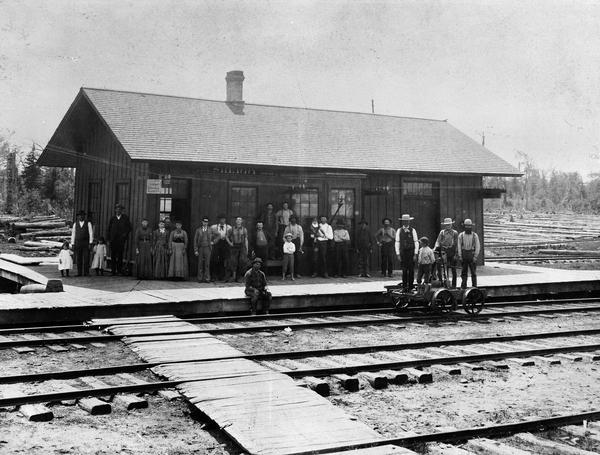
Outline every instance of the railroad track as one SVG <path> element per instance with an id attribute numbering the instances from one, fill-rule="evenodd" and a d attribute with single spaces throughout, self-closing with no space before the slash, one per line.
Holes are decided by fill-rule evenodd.
<path id="1" fill-rule="evenodd" d="M 490 257 L 486 258 L 487 261 L 496 262 L 549 262 L 572 261 L 596 261 L 600 260 L 600 256 L 572 256 L 538 256 L 534 257 L 530 256 L 502 256 Z"/>
<path id="2" fill-rule="evenodd" d="M 234 316 L 207 318 L 189 318 L 184 320 L 195 325 L 194 331 L 177 331 L 181 334 L 194 333 L 199 329 L 213 335 L 275 331 L 287 329 L 297 330 L 317 328 L 361 326 L 387 326 L 398 328 L 404 323 L 424 322 L 475 321 L 497 320 L 503 318 L 510 318 L 583 312 L 600 312 L 600 299 L 594 298 L 586 299 L 558 299 L 542 301 L 500 302 L 488 304 L 482 313 L 474 316 L 457 312 L 441 315 L 408 313 L 404 315 L 397 315 L 390 307 L 370 309 L 298 313 L 262 316 Z M 122 339 L 122 335 L 101 333 L 89 329 L 94 325 L 55 326 L 0 329 L 0 349 L 15 348 L 23 353 L 31 351 L 31 346 L 69 346 L 75 349 L 82 349 L 84 344 L 94 344 L 118 341 Z M 158 316 L 135 322 L 137 324 L 176 323 L 171 316 Z M 154 336 L 156 332 L 148 332 L 144 336 Z M 105 322 L 101 329 L 105 328 L 109 323 Z"/>
<path id="3" fill-rule="evenodd" d="M 549 454 L 578 455 L 590 455 L 597 454 L 600 447 L 600 411 L 595 410 L 587 412 L 568 414 L 544 418 L 536 418 L 520 421 L 460 429 L 448 429 L 444 431 L 420 434 L 412 432 L 374 441 L 305 452 L 297 452 L 292 455 L 311 455 L 337 453 L 344 451 L 387 446 L 413 447 L 426 445 L 427 455 L 468 455 L 477 453 L 514 455 Z M 562 435 L 578 441 L 578 443 L 569 444 L 558 437 Z M 592 447 L 593 451 L 581 447 L 585 439 Z M 509 437 L 502 441 L 487 439 L 491 437 Z M 556 430 L 557 435 L 549 435 L 545 433 L 550 429 Z M 540 437 L 529 432 L 544 432 Z M 416 452 L 409 451 L 405 454 L 415 454 Z M 457 443 L 460 445 L 450 445 L 445 443 Z"/>
<path id="4" fill-rule="evenodd" d="M 412 379 L 423 383 L 432 381 L 433 375 L 426 368 L 451 375 L 460 374 L 462 368 L 498 370 L 510 368 L 509 364 L 532 366 L 540 363 L 553 365 L 565 362 L 600 361 L 600 329 L 578 330 L 471 338 L 448 339 L 411 343 L 339 347 L 318 350 L 270 352 L 198 359 L 186 358 L 167 361 L 115 365 L 98 368 L 66 370 L 32 374 L 13 375 L 0 377 L 0 384 L 42 383 L 46 381 L 103 376 L 116 376 L 150 369 L 159 365 L 189 363 L 196 364 L 201 368 L 202 362 L 242 358 L 259 362 L 295 379 L 303 379 L 306 385 L 325 395 L 330 392 L 327 381 L 314 378 L 330 377 L 349 390 L 356 390 L 358 378 L 352 376 L 359 374 L 375 388 L 385 388 L 389 382 L 400 384 Z M 0 398 L 0 407 L 17 406 L 30 403 L 40 403 L 111 394 L 149 391 L 172 387 L 185 382 L 193 382 L 194 378 L 178 381 L 161 381 L 107 385 L 93 381 L 99 387 L 24 395 L 20 392 L 12 396 Z"/>

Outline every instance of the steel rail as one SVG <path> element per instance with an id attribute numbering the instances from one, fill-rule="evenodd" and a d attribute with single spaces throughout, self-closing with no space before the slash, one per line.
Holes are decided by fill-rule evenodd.
<path id="1" fill-rule="evenodd" d="M 600 411 L 590 411 L 579 413 L 507 423 L 498 424 L 439 432 L 428 433 L 424 434 L 377 439 L 370 441 L 307 451 L 295 452 L 289 455 L 318 455 L 350 450 L 355 450 L 390 445 L 397 445 L 407 447 L 420 443 L 435 442 L 445 442 L 462 441 L 480 437 L 495 437 L 506 436 L 525 431 L 533 431 L 580 423 L 586 420 L 595 420 L 600 419 Z"/>
<path id="2" fill-rule="evenodd" d="M 341 367 L 316 368 L 303 370 L 280 371 L 280 373 L 295 378 L 310 376 L 326 376 L 343 373 L 355 374 L 362 371 L 375 371 L 392 368 L 422 367 L 437 364 L 452 364 L 464 362 L 474 362 L 535 355 L 543 355 L 561 352 L 596 350 L 600 348 L 600 344 L 583 345 L 514 351 L 497 353 L 455 356 L 390 362 L 381 362 Z M 88 389 L 77 391 L 57 392 L 0 398 L 0 407 L 15 406 L 23 404 L 47 402 L 80 398 L 88 396 L 103 396 L 109 394 L 163 389 L 188 382 L 195 382 L 236 377 L 234 376 L 220 376 L 216 377 L 189 378 L 171 381 L 162 381 L 149 383 Z M 163 362 L 156 365 L 171 363 L 183 363 L 196 362 L 200 364 L 207 361 L 226 359 L 236 357 L 226 357 L 217 359 L 188 360 L 184 362 Z M 55 375 L 43 380 L 58 378 Z M 59 378 L 63 379 L 75 377 L 71 376 Z M 89 376 L 89 370 L 83 370 Z M 152 364 L 146 364 L 147 369 Z M 253 355 L 245 358 L 252 359 Z M 123 372 L 126 370 L 120 370 L 115 372 Z"/>
<path id="3" fill-rule="evenodd" d="M 522 310 L 493 313 L 486 312 L 475 315 L 463 314 L 457 312 L 440 315 L 399 316 L 382 319 L 368 319 L 329 321 L 322 321 L 258 325 L 241 327 L 207 328 L 199 331 L 215 335 L 282 330 L 288 328 L 295 330 L 311 328 L 345 326 L 380 325 L 428 321 L 430 322 L 472 320 L 483 320 L 493 318 L 500 318 L 508 316 L 519 316 L 543 314 L 585 312 L 595 312 L 600 311 L 600 304 L 593 306 L 579 306 L 571 308 L 547 308 Z M 18 340 L 8 340 L 0 341 L 0 349 L 28 346 L 40 346 L 62 344 L 99 342 L 112 342 L 120 340 L 129 335 L 90 335 L 79 337 L 75 336 Z M 164 335 L 164 332 L 150 332 L 131 336 L 140 337 Z M 188 334 L 199 333 L 197 328 L 175 332 L 179 334 Z"/>
<path id="4" fill-rule="evenodd" d="M 221 323 L 268 320 L 278 319 L 337 316 L 358 314 L 391 313 L 397 311 L 391 306 L 380 307 L 338 310 L 316 311 L 285 313 L 278 313 L 267 315 L 244 315 L 209 317 L 182 317 L 180 321 L 174 321 L 170 319 L 159 319 L 131 322 L 116 323 L 113 325 L 142 325 L 156 323 L 171 323 L 184 321 L 192 323 Z M 12 327 L 0 329 L 0 336 L 4 335 L 43 332 L 76 331 L 92 330 L 98 327 L 105 327 L 112 324 L 102 326 L 80 323 L 82 324 L 47 326 Z M 581 298 L 573 298 L 538 300 L 529 300 L 494 302 L 485 303 L 487 307 L 498 307 L 528 305 L 559 304 L 581 302 L 600 302 L 600 297 L 583 297 Z"/>
<path id="5" fill-rule="evenodd" d="M 314 350 L 282 351 L 225 356 L 210 358 L 187 359 L 116 365 L 104 367 L 73 370 L 66 370 L 40 373 L 13 375 L 0 377 L 0 384 L 27 382 L 36 382 L 51 379 L 68 379 L 84 376 L 110 375 L 125 372 L 141 371 L 161 365 L 180 363 L 207 362 L 220 360 L 243 359 L 259 361 L 264 360 L 293 359 L 305 357 L 317 357 L 333 355 L 359 354 L 384 351 L 399 351 L 421 349 L 444 346 L 455 346 L 538 339 L 596 335 L 600 334 L 600 329 L 586 329 L 582 330 L 558 331 L 539 333 L 482 337 L 467 339 L 463 338 L 439 340 L 397 344 L 386 344 L 329 348 Z M 552 353 L 600 349 L 600 344 L 545 348 L 541 350 L 511 351 L 485 354 L 485 356 L 504 355 L 510 357 L 522 352 L 529 356 L 532 351 L 538 354 L 542 352 Z M 427 365 L 430 359 L 416 359 L 409 365 Z M 385 363 L 386 368 L 390 365 L 399 365 L 408 366 L 407 361 Z M 436 358 L 434 363 L 444 363 L 442 358 Z M 476 359 L 478 355 L 460 357 L 463 358 Z M 452 356 L 450 362 L 455 362 L 456 356 Z M 339 368 L 356 368 L 352 366 Z M 469 360 L 459 360 L 464 363 Z M 328 369 L 319 369 L 324 372 Z"/>

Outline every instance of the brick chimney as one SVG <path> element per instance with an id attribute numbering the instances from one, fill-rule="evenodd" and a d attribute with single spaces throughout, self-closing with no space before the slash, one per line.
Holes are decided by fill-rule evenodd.
<path id="1" fill-rule="evenodd" d="M 243 84 L 244 78 L 243 71 L 236 70 L 227 72 L 226 79 L 226 102 L 230 103 L 243 104 Z"/>

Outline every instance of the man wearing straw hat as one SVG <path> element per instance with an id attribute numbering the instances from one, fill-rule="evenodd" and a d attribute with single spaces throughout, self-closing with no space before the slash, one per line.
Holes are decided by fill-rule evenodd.
<path id="1" fill-rule="evenodd" d="M 443 229 L 440 231 L 435 244 L 434 250 L 439 251 L 442 256 L 444 263 L 443 267 L 452 272 L 452 288 L 456 288 L 457 281 L 456 262 L 458 232 L 452 228 L 454 221 L 450 218 L 444 218 L 442 225 Z M 437 269 L 441 280 L 443 279 L 442 270 L 442 265 Z"/>
<path id="2" fill-rule="evenodd" d="M 463 223 L 464 231 L 458 235 L 457 246 L 457 250 L 458 258 L 462 265 L 461 276 L 461 288 L 466 289 L 467 285 L 468 269 L 471 273 L 472 286 L 477 287 L 476 265 L 477 259 L 480 252 L 480 244 L 478 236 L 475 232 L 472 232 L 473 224 L 471 219 L 465 219 Z"/>
<path id="3" fill-rule="evenodd" d="M 404 214 L 398 219 L 402 222 L 402 226 L 397 230 L 396 235 L 395 250 L 401 266 L 402 272 L 402 287 L 406 293 L 412 289 L 414 282 L 414 269 L 419 247 L 418 235 L 415 229 L 410 226 L 410 221 L 415 219 L 408 214 Z"/>

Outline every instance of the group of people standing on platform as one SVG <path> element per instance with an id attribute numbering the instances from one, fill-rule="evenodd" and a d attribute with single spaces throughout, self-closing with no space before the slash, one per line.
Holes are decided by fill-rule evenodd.
<path id="1" fill-rule="evenodd" d="M 405 293 L 413 289 L 415 264 L 417 268 L 417 284 L 429 283 L 436 278 L 442 281 L 447 279 L 446 272 L 452 272 L 451 287 L 455 288 L 457 283 L 456 266 L 461 265 L 461 288 L 467 288 L 468 271 L 471 273 L 472 286 L 477 286 L 476 263 L 481 250 L 479 238 L 473 230 L 473 221 L 466 218 L 463 223 L 464 230 L 459 234 L 453 227 L 454 221 L 450 218 L 445 218 L 442 223 L 443 229 L 439 232 L 432 250 L 429 238 L 425 237 L 418 238 L 417 231 L 409 224 L 414 218 L 407 214 L 403 214 L 399 220 L 403 225 L 397 229 L 393 229 L 391 219 L 385 217 L 382 221 L 382 226 L 376 233 L 376 240 L 381 252 L 381 264 L 382 276 L 392 277 L 394 254 L 399 261 L 402 272 L 402 286 Z"/>
<path id="2" fill-rule="evenodd" d="M 135 274 L 140 279 L 189 279 L 188 251 L 190 247 L 198 262 L 197 280 L 202 283 L 218 280 L 238 282 L 247 277 L 251 263 L 257 258 L 261 258 L 261 265 L 270 260 L 281 260 L 282 280 L 299 278 L 299 266 L 302 261 L 313 277 L 320 276 L 328 278 L 330 270 L 335 270 L 334 276 L 345 277 L 352 270 L 349 260 L 351 245 L 350 233 L 346 228 L 343 218 L 338 218 L 332 228 L 326 216 L 315 217 L 305 233 L 287 202 L 276 212 L 272 203 L 268 203 L 256 223 L 254 232 L 250 236 L 242 217 L 237 217 L 230 226 L 225 215 L 219 215 L 214 225 L 206 215 L 191 237 L 178 219 L 173 227 L 168 218 L 160 220 L 157 229 L 152 230 L 147 219 L 142 219 L 133 236 L 136 258 Z M 402 283 L 406 290 L 412 289 L 415 280 L 414 271 L 417 265 L 417 284 L 431 282 L 435 277 L 442 279 L 445 270 L 452 273 L 452 287 L 456 287 L 456 267 L 461 264 L 461 287 L 466 287 L 468 270 L 472 273 L 472 286 L 476 286 L 476 262 L 480 252 L 480 243 L 470 218 L 464 221 L 464 231 L 459 234 L 453 227 L 454 221 L 446 217 L 432 249 L 428 237 L 418 238 L 417 232 L 410 224 L 414 218 L 404 213 L 399 219 L 401 226 L 396 230 L 390 218 L 384 218 L 380 229 L 373 235 L 366 220 L 360 220 L 354 244 L 360 277 L 370 277 L 370 256 L 376 246 L 380 248 L 382 276 L 391 278 L 396 257 L 402 271 Z M 104 274 L 108 252 L 110 247 L 112 275 L 130 273 L 122 259 L 132 228 L 129 218 L 123 213 L 124 207 L 118 203 L 107 227 L 107 239 L 100 237 L 95 239 L 92 223 L 85 219 L 85 212 L 79 211 L 72 229 L 71 242 L 65 242 L 59 256 L 59 268 L 63 274 L 73 267 L 71 256 L 75 256 L 78 276 L 89 275 L 90 267 L 98 274 Z"/>

